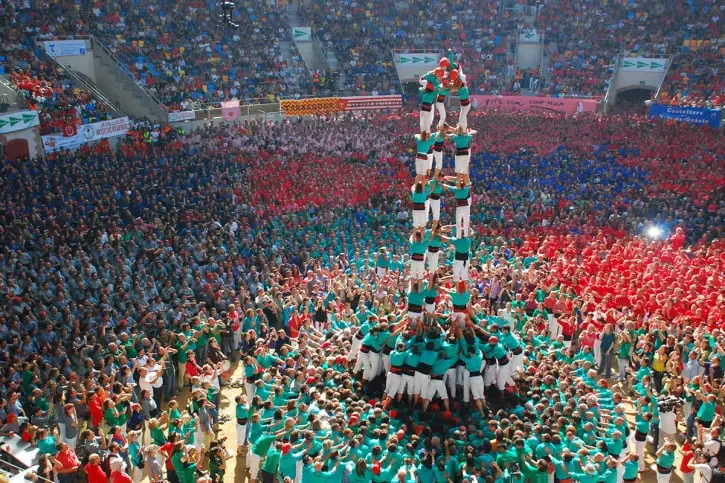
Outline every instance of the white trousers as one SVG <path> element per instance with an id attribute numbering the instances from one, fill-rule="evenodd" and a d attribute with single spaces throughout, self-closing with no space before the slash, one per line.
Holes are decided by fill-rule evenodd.
<path id="1" fill-rule="evenodd" d="M 247 397 L 247 398 L 250 402 L 254 397 L 256 393 L 256 384 L 245 381 L 244 386 L 245 384 L 245 393 Z"/>
<path id="2" fill-rule="evenodd" d="M 657 475 L 657 483 L 669 483 L 672 473 L 672 472 L 666 474 L 660 473 L 658 470 Z"/>
<path id="3" fill-rule="evenodd" d="M 408 312 L 408 316 L 410 320 L 411 326 L 414 330 L 417 326 L 417 324 L 423 320 L 423 313 L 421 312 Z"/>
<path id="4" fill-rule="evenodd" d="M 428 211 L 425 209 L 413 209 L 412 214 L 413 226 L 416 228 L 421 228 L 427 226 Z"/>
<path id="5" fill-rule="evenodd" d="M 456 365 L 453 367 L 448 369 L 444 378 L 446 384 L 449 392 L 452 398 L 456 397 L 457 370 Z"/>
<path id="6" fill-rule="evenodd" d="M 414 376 L 403 374 L 401 380 L 400 385 L 397 391 L 398 394 L 407 393 L 411 396 L 413 394 L 414 382 Z"/>
<path id="7" fill-rule="evenodd" d="M 443 151 L 437 151 L 434 147 L 433 160 L 432 169 L 435 170 L 441 170 L 443 167 Z"/>
<path id="8" fill-rule="evenodd" d="M 369 358 L 370 352 L 364 353 L 366 352 L 359 352 L 353 372 L 356 373 L 361 370 L 365 370 L 369 365 Z"/>
<path id="9" fill-rule="evenodd" d="M 456 324 L 461 328 L 465 327 L 467 317 L 465 312 L 454 312 L 451 316 L 451 321 Z"/>
<path id="10" fill-rule="evenodd" d="M 430 379 L 430 380 L 425 397 L 426 400 L 431 400 L 437 395 L 443 400 L 447 400 L 448 396 L 445 385 L 443 379 Z"/>
<path id="11" fill-rule="evenodd" d="M 490 387 L 496 380 L 498 371 L 498 367 L 497 363 L 493 363 L 495 364 L 487 365 L 484 371 L 484 383 L 485 387 Z"/>
<path id="12" fill-rule="evenodd" d="M 459 115 L 458 126 L 463 128 L 465 130 L 469 129 L 468 128 L 467 120 L 467 116 L 471 108 L 470 102 L 469 104 L 465 106 L 461 106 L 460 112 Z"/>
<path id="13" fill-rule="evenodd" d="M 403 380 L 403 376 L 401 374 L 397 374 L 390 372 L 387 373 L 386 381 L 385 394 L 390 397 L 395 397 L 401 390 Z"/>
<path id="14" fill-rule="evenodd" d="M 352 361 L 357 355 L 361 346 L 361 339 L 354 337 L 353 336 L 350 353 L 347 355 L 348 361 Z"/>
<path id="15" fill-rule="evenodd" d="M 247 426 L 246 424 L 240 425 L 242 424 L 237 424 L 236 426 L 237 438 L 237 446 L 242 446 L 246 444 L 247 440 Z"/>
<path id="16" fill-rule="evenodd" d="M 426 174 L 427 167 L 428 165 L 427 154 L 423 154 L 425 157 L 425 159 L 420 159 L 420 153 L 416 155 L 415 163 L 416 175 L 422 176 Z"/>
<path id="17" fill-rule="evenodd" d="M 455 157 L 455 174 L 469 174 L 469 167 L 470 155 L 468 154 L 464 155 L 460 155 L 456 154 Z"/>
<path id="18" fill-rule="evenodd" d="M 469 381 L 471 395 L 474 401 L 481 400 L 485 400 L 484 389 L 484 384 L 483 377 L 479 375 L 479 376 L 470 377 L 470 383 Z"/>
<path id="19" fill-rule="evenodd" d="M 391 366 L 390 362 L 390 358 L 389 354 L 385 354 L 381 353 L 381 355 L 382 367 L 381 372 L 386 372 L 390 371 Z"/>
<path id="20" fill-rule="evenodd" d="M 411 260 L 411 278 L 419 280 L 424 278 L 424 272 L 425 260 Z"/>
<path id="21" fill-rule="evenodd" d="M 456 234 L 460 228 L 463 237 L 470 237 L 470 200 L 468 205 L 461 206 L 457 206 L 455 211 L 456 215 Z"/>
<path id="22" fill-rule="evenodd" d="M 426 395 L 430 380 L 430 375 L 425 374 L 415 371 L 414 380 L 413 390 L 413 394 L 418 395 Z"/>
<path id="23" fill-rule="evenodd" d="M 381 354 L 370 351 L 368 361 L 367 369 L 364 368 L 363 379 L 370 381 L 372 380 L 379 374 L 382 363 Z"/>
<path id="24" fill-rule="evenodd" d="M 438 271 L 439 265 L 440 251 L 434 252 L 428 251 L 426 254 L 428 265 L 428 269 L 431 274 Z"/>
<path id="25" fill-rule="evenodd" d="M 441 102 L 436 101 L 435 105 L 436 109 L 438 112 L 439 116 L 439 120 L 438 125 L 441 126 L 445 123 L 446 117 L 445 101 Z"/>
<path id="26" fill-rule="evenodd" d="M 468 268 L 468 261 L 460 260 L 454 260 L 453 265 L 453 279 L 454 283 L 462 280 L 466 281 L 469 279 Z"/>
<path id="27" fill-rule="evenodd" d="M 432 108 L 430 111 L 425 111 L 421 109 L 420 112 L 420 132 L 430 132 L 434 116 L 434 112 Z"/>
<path id="28" fill-rule="evenodd" d="M 143 469 L 139 468 L 135 466 L 131 465 L 131 477 L 133 482 L 136 483 L 140 483 L 143 477 Z"/>
<path id="29" fill-rule="evenodd" d="M 435 222 L 440 220 L 440 211 L 441 203 L 440 199 L 430 199 L 428 204 L 432 218 Z"/>
<path id="30" fill-rule="evenodd" d="M 510 360 L 507 364 L 498 366 L 498 371 L 496 380 L 497 382 L 497 388 L 501 391 L 505 390 L 506 383 L 510 382 L 509 381 L 509 377 L 511 366 Z"/>

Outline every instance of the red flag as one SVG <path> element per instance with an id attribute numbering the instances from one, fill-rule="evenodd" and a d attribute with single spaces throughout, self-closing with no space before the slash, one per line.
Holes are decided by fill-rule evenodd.
<path id="1" fill-rule="evenodd" d="M 72 137 L 76 135 L 77 133 L 77 129 L 75 124 L 73 123 L 66 123 L 63 127 L 63 135 L 66 137 Z"/>
<path id="2" fill-rule="evenodd" d="M 240 104 L 239 100 L 233 100 L 229 101 L 222 102 L 222 116 L 225 121 L 232 121 L 236 119 L 241 116 L 241 111 Z"/>

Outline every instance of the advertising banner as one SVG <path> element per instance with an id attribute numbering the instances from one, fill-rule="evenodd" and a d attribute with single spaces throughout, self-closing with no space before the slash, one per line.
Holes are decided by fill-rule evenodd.
<path id="1" fill-rule="evenodd" d="M 506 111 L 527 111 L 544 110 L 574 114 L 578 112 L 596 112 L 597 101 L 593 99 L 569 98 L 563 98 L 515 96 L 474 95 L 470 97 L 475 107 L 485 109 L 498 109 Z"/>
<path id="2" fill-rule="evenodd" d="M 55 41 L 47 41 L 43 42 L 45 51 L 52 57 L 67 56 L 83 56 L 87 53 L 85 40 L 57 40 Z"/>
<path id="3" fill-rule="evenodd" d="M 311 27 L 293 27 L 293 41 L 299 41 L 308 42 L 312 40 L 312 36 Z"/>
<path id="4" fill-rule="evenodd" d="M 179 122 L 189 120 L 195 120 L 195 111 L 191 110 L 192 111 L 184 111 L 170 112 L 168 120 L 170 122 Z"/>
<path id="5" fill-rule="evenodd" d="M 623 58 L 621 69 L 624 72 L 664 72 L 667 60 L 668 59 L 650 58 Z"/>
<path id="6" fill-rule="evenodd" d="M 344 97 L 342 98 L 346 103 L 345 111 L 366 110 L 374 110 L 397 109 L 402 107 L 402 96 L 398 95 L 386 95 L 384 96 L 368 96 Z"/>
<path id="7" fill-rule="evenodd" d="M 398 54 L 396 61 L 397 64 L 407 65 L 406 64 L 418 66 L 423 66 L 433 68 L 437 67 L 438 63 L 439 54 L 435 53 L 424 53 L 422 54 Z"/>
<path id="8" fill-rule="evenodd" d="M 649 114 L 650 119 L 655 118 L 667 119 L 694 124 L 704 125 L 706 124 L 714 128 L 720 128 L 722 119 L 722 111 L 718 109 L 714 109 L 694 107 L 674 106 L 659 104 L 651 104 Z"/>
<path id="9" fill-rule="evenodd" d="M 398 95 L 387 95 L 385 96 L 366 96 L 317 98 L 290 100 L 282 100 L 280 104 L 282 113 L 287 116 L 327 115 L 340 113 L 348 111 L 397 109 L 402 107 L 402 96 Z"/>
<path id="10" fill-rule="evenodd" d="M 43 145 L 46 153 L 50 153 L 62 149 L 74 149 L 86 143 L 97 141 L 102 139 L 125 135 L 129 129 L 129 121 L 128 117 L 121 118 L 84 125 L 79 127 L 78 133 L 73 136 L 53 135 L 42 136 Z"/>
<path id="11" fill-rule="evenodd" d="M 0 115 L 0 134 L 14 132 L 39 125 L 39 119 L 37 111 L 20 111 L 10 114 Z"/>

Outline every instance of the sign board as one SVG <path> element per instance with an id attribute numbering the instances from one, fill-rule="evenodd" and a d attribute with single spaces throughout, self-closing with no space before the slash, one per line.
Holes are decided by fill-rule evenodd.
<path id="1" fill-rule="evenodd" d="M 308 42 L 312 40 L 312 34 L 311 27 L 292 27 L 293 40 L 296 41 Z"/>
<path id="2" fill-rule="evenodd" d="M 20 111 L 10 114 L 0 115 L 0 134 L 8 133 L 17 131 L 36 126 L 40 124 L 38 114 L 36 111 Z"/>
<path id="3" fill-rule="evenodd" d="M 622 61 L 621 71 L 626 72 L 664 72 L 666 67 L 667 59 L 649 58 L 624 58 Z"/>
<path id="4" fill-rule="evenodd" d="M 430 71 L 437 67 L 441 55 L 437 52 L 429 52 L 427 53 L 398 53 L 394 54 L 394 61 L 397 72 L 401 82 L 416 81 Z"/>
<path id="5" fill-rule="evenodd" d="M 58 40 L 54 41 L 47 41 L 43 42 L 45 51 L 52 57 L 71 56 L 83 56 L 87 54 L 86 41 L 84 40 Z"/>
<path id="6" fill-rule="evenodd" d="M 672 106 L 660 104 L 651 104 L 649 114 L 650 119 L 655 118 L 667 119 L 694 124 L 702 125 L 706 124 L 714 128 L 720 128 L 722 119 L 722 111 L 719 109 L 713 109 L 696 107 L 676 106 Z"/>
<path id="7" fill-rule="evenodd" d="M 121 118 L 84 125 L 79 127 L 77 135 L 72 136 L 52 135 L 42 136 L 43 146 L 46 153 L 50 153 L 62 149 L 74 149 L 86 143 L 97 141 L 103 139 L 126 135 L 129 129 L 129 120 L 127 116 Z"/>
<path id="8" fill-rule="evenodd" d="M 189 111 L 183 111 L 171 112 L 169 113 L 168 122 L 179 122 L 189 120 L 195 120 L 196 116 L 195 115 L 195 111 L 191 110 Z"/>
<path id="9" fill-rule="evenodd" d="M 579 112 L 595 112 L 597 101 L 593 99 L 571 98 L 561 98 L 526 96 L 505 96 L 483 95 L 474 95 L 469 97 L 476 108 L 485 109 L 497 109 L 505 111 L 553 111 L 573 114 Z"/>
<path id="10" fill-rule="evenodd" d="M 320 116 L 337 114 L 348 111 L 378 110 L 397 109 L 402 107 L 402 95 L 384 95 L 381 96 L 331 97 L 327 98 L 291 99 L 282 100 L 280 104 L 281 111 L 285 116 L 292 117 L 316 115 Z"/>
<path id="11" fill-rule="evenodd" d="M 382 96 L 365 96 L 345 97 L 341 98 L 346 102 L 345 111 L 368 110 L 374 110 L 395 109 L 402 108 L 402 95 L 384 95 Z"/>

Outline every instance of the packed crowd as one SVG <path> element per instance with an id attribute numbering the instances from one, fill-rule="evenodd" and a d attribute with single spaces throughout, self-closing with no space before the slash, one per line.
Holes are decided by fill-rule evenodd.
<path id="1" fill-rule="evenodd" d="M 666 104 L 716 108 L 722 108 L 725 103 L 725 80 L 723 76 L 722 57 L 725 43 L 717 43 L 712 45 L 704 46 L 691 53 L 680 55 L 675 58 L 659 97 L 658 101 Z"/>
<path id="2" fill-rule="evenodd" d="M 477 91 L 503 93 L 510 89 L 507 74 L 509 64 L 513 61 L 513 53 L 510 49 L 510 36 L 515 33 L 518 16 L 508 10 L 500 16 L 495 4 L 487 1 L 460 3 L 439 2 L 434 5 L 421 1 L 390 5 L 384 1 L 365 4 L 334 1 L 313 4 L 300 7 L 300 14 L 327 45 L 336 52 L 346 77 L 349 91 L 368 93 L 375 91 L 384 94 L 398 91 L 399 87 L 392 55 L 393 50 L 411 50 L 434 52 L 453 49 L 468 68 L 467 73 L 471 86 Z M 431 18 L 431 10 L 435 11 L 435 17 Z"/>
<path id="3" fill-rule="evenodd" d="M 722 83 L 715 81 L 721 67 L 723 35 L 719 27 L 721 8 L 716 2 L 679 0 L 668 4 L 650 1 L 638 2 L 622 2 L 604 5 L 598 2 L 572 2 L 566 1 L 544 2 L 536 21 L 552 54 L 549 66 L 549 79 L 544 92 L 552 94 L 603 96 L 607 90 L 617 55 L 622 54 L 634 57 L 668 58 L 685 46 L 681 62 L 687 69 L 672 73 L 669 80 L 674 85 L 668 89 L 670 102 L 679 104 L 682 96 L 689 94 L 695 101 L 683 99 L 682 103 L 715 101 L 722 93 Z M 692 74 L 686 80 L 680 77 L 681 73 Z M 704 43 L 702 51 L 695 46 Z M 711 79 L 712 83 L 697 81 Z M 695 69 L 698 77 L 693 79 Z"/>
<path id="4" fill-rule="evenodd" d="M 421 117 L 403 113 L 209 127 L 154 145 L 130 138 L 118 152 L 56 153 L 46 159 L 3 163 L 0 347 L 0 414 L 4 429 L 40 449 L 39 476 L 71 482 L 81 472 L 91 481 L 220 481 L 228 452 L 245 454 L 252 478 L 266 481 L 429 481 L 546 480 L 551 470 L 563 481 L 631 481 L 643 467 L 647 433 L 654 439 L 658 472 L 664 480 L 674 466 L 673 438 L 684 435 L 660 402 L 670 395 L 684 398 L 685 435 L 704 449 L 687 457 L 680 473 L 707 472 L 720 426 L 721 324 L 725 320 L 723 220 L 723 140 L 715 131 L 627 117 L 566 117 L 528 113 L 472 113 L 466 119 L 477 132 L 470 141 L 471 229 L 469 302 L 460 304 L 455 240 L 441 239 L 438 277 L 426 270 L 425 331 L 411 331 L 420 288 L 409 286 L 412 265 L 409 208 L 416 156 L 410 133 L 420 130 Z M 243 365 L 245 389 L 223 389 L 236 398 L 232 415 L 223 410 L 221 394 L 227 363 Z M 457 207 L 443 196 L 439 225 L 457 224 Z M 441 158 L 445 174 L 452 174 L 456 139 L 445 140 Z M 666 239 L 649 240 L 639 235 L 652 223 L 666 231 Z M 237 422 L 237 435 L 223 434 L 217 425 L 230 416 Z M 614 358 L 624 387 L 609 385 Z M 478 381 L 483 356 L 491 363 L 483 373 L 481 398 Z M 629 411 L 637 411 L 636 425 L 628 425 Z"/>
<path id="5" fill-rule="evenodd" d="M 41 123 L 41 134 L 64 133 L 75 133 L 79 125 L 95 122 L 110 118 L 110 109 L 86 90 L 74 85 L 72 80 L 65 76 L 61 68 L 39 59 L 36 55 L 32 44 L 22 31 L 12 27 L 14 23 L 14 11 L 2 5 L 0 9 L 0 19 L 3 23 L 3 44 L 0 48 L 0 73 L 6 74 L 9 81 L 26 99 L 26 108 L 38 111 Z"/>

